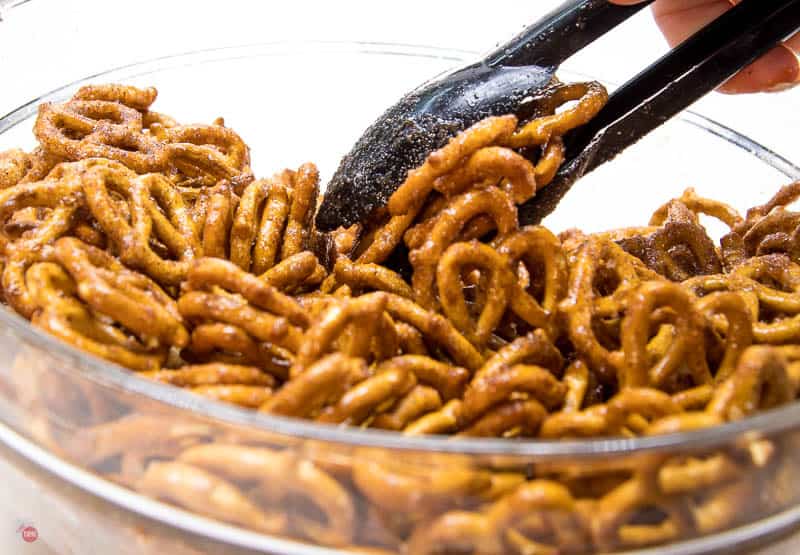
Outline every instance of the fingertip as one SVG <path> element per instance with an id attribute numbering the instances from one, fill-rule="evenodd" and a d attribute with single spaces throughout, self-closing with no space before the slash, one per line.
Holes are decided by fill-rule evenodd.
<path id="1" fill-rule="evenodd" d="M 800 84 L 800 58 L 788 46 L 780 45 L 769 52 L 761 58 L 744 69 L 720 87 L 719 91 L 726 94 L 743 94 L 761 92 L 774 92 L 788 89 Z"/>

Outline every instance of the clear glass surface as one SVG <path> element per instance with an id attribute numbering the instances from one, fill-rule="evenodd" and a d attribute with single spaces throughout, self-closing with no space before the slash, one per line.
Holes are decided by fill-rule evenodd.
<path id="1" fill-rule="evenodd" d="M 730 424 L 696 432 L 635 439 L 564 441 L 473 440 L 429 437 L 411 438 L 392 433 L 335 427 L 270 416 L 216 403 L 171 387 L 143 380 L 123 369 L 84 354 L 34 328 L 7 309 L 0 310 L 0 421 L 1 458 L 53 494 L 52 527 L 74 532 L 77 551 L 101 552 L 112 541 L 136 553 L 174 553 L 178 543 L 190 553 L 237 549 L 284 553 L 326 553 L 349 550 L 353 544 L 391 551 L 398 549 L 397 537 L 413 522 L 434 522 L 443 512 L 469 509 L 485 499 L 467 487 L 444 482 L 455 468 L 476 480 L 505 473 L 602 478 L 682 456 L 705 460 L 723 454 L 740 461 L 738 473 L 724 484 L 737 505 L 737 513 L 713 519 L 696 529 L 662 532 L 669 547 L 649 548 L 652 541 L 622 537 L 612 529 L 605 551 L 640 549 L 637 553 L 726 553 L 730 546 L 765 541 L 800 521 L 800 480 L 800 454 L 793 449 L 800 439 L 800 405 L 793 405 Z M 209 121 L 219 115 L 250 144 L 256 176 L 311 160 L 319 164 L 324 182 L 348 148 L 372 119 L 409 87 L 470 57 L 469 53 L 406 45 L 342 43 L 282 43 L 196 52 L 125 67 L 89 78 L 85 82 L 119 82 L 159 88 L 157 109 L 184 121 Z M 577 185 L 546 224 L 556 232 L 572 226 L 592 231 L 642 223 L 655 208 L 690 185 L 703 195 L 726 200 L 741 209 L 765 201 L 780 186 L 800 177 L 800 167 L 719 124 L 692 113 L 668 124 Z M 274 534 L 244 517 L 210 519 L 187 510 L 192 503 L 162 494 L 156 501 L 131 490 L 124 476 L 116 484 L 96 476 L 110 465 L 136 465 L 147 457 L 170 458 L 178 446 L 209 442 L 241 444 L 286 453 L 291 476 L 311 465 L 317 479 L 336 481 L 351 514 L 342 521 L 329 512 L 334 503 L 320 494 L 321 482 L 290 479 L 293 494 L 269 501 L 251 484 L 239 487 L 246 498 L 286 517 L 290 523 Z M 0 119 L 0 149 L 33 146 L 31 127 L 38 103 L 67 98 L 83 81 L 48 93 Z M 69 519 L 85 512 L 90 530 Z M 595 544 L 576 535 L 576 552 Z M 713 510 L 704 499 L 691 499 L 692 506 Z M 444 545 L 457 540 L 429 532 Z M 398 514 L 400 522 L 385 522 L 386 513 Z M 688 499 L 697 494 L 688 486 L 683 494 Z M 552 509 L 536 508 L 549 519 Z M 765 461 L 753 454 L 768 450 Z M 565 80 L 584 78 L 579 75 L 562 75 Z"/>

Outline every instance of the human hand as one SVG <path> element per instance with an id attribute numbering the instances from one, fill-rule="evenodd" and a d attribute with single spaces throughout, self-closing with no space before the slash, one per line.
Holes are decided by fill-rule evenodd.
<path id="1" fill-rule="evenodd" d="M 800 84 L 800 33 L 775 48 L 754 63 L 744 69 L 720 87 L 719 91 L 731 94 L 776 91 L 782 90 Z M 656 21 L 671 46 L 675 46 L 736 4 L 740 0 L 657 0 L 652 7 Z M 644 0 L 609 0 L 613 3 L 623 5 L 635 5 Z"/>

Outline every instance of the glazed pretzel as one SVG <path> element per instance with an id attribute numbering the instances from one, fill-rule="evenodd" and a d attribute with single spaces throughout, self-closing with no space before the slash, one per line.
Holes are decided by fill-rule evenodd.
<path id="1" fill-rule="evenodd" d="M 569 131 L 590 121 L 605 104 L 608 98 L 608 94 L 604 87 L 598 83 L 591 82 L 565 85 L 557 84 L 545 95 L 547 107 L 543 111 L 548 114 L 543 117 L 533 119 L 514 132 L 509 139 L 497 141 L 512 148 L 520 148 L 548 144 L 553 137 L 561 137 Z M 560 112 L 556 113 L 558 107 L 571 101 L 577 101 L 576 105 Z"/>
<path id="2" fill-rule="evenodd" d="M 554 336 L 554 319 L 560 302 L 565 294 L 564 284 L 567 280 L 568 269 L 566 260 L 559 241 L 552 233 L 540 226 L 528 226 L 512 234 L 497 245 L 497 251 L 508 258 L 515 274 L 519 274 L 520 265 L 526 271 L 527 283 L 519 279 L 520 290 L 513 295 L 511 300 L 515 313 L 533 327 L 541 327 Z"/>
<path id="3" fill-rule="evenodd" d="M 678 371 L 687 371 L 694 384 L 699 386 L 711 382 L 712 378 L 704 356 L 703 341 L 703 324 L 698 313 L 694 311 L 693 300 L 687 292 L 677 284 L 653 281 L 642 284 L 627 296 L 627 312 L 622 321 L 621 340 L 624 359 L 619 377 L 620 388 L 635 387 L 646 387 L 669 388 L 669 380 L 674 380 Z M 650 354 L 647 347 L 650 340 L 650 331 L 653 327 L 655 314 L 665 311 L 665 318 L 673 328 L 669 345 L 655 365 L 650 365 Z M 660 319 L 659 324 L 664 325 L 664 319 Z"/>
<path id="4" fill-rule="evenodd" d="M 703 214 L 713 217 L 722 222 L 732 230 L 740 226 L 744 223 L 744 219 L 737 210 L 727 204 L 711 199 L 700 197 L 693 188 L 687 188 L 676 200 L 690 211 L 696 216 Z M 649 224 L 651 226 L 662 226 L 669 218 L 669 214 L 673 201 L 670 201 L 655 211 L 651 217 Z"/>
<path id="5" fill-rule="evenodd" d="M 461 161 L 473 153 L 486 146 L 497 143 L 511 136 L 517 126 L 517 118 L 511 115 L 506 116 L 487 118 L 458 134 L 443 147 L 429 154 L 422 166 L 410 171 L 404 183 L 392 194 L 387 205 L 391 215 L 396 216 L 406 214 L 425 200 L 433 189 L 435 180 L 456 168 Z"/>
<path id="6" fill-rule="evenodd" d="M 498 554 L 506 552 L 504 538 L 506 531 L 513 530 L 527 518 L 574 510 L 574 501 L 567 489 L 555 482 L 540 480 L 528 482 L 519 486 L 511 493 L 502 497 L 488 508 L 483 514 L 464 511 L 452 511 L 444 514 L 429 524 L 418 528 L 408 541 L 408 552 L 416 555 L 431 554 L 446 550 L 464 550 L 477 553 Z M 543 552 L 547 553 L 548 547 L 542 546 Z"/>
<path id="7" fill-rule="evenodd" d="M 249 166 L 250 160 L 249 149 L 237 133 L 223 125 L 211 124 L 176 125 L 168 127 L 161 125 L 156 126 L 151 124 L 151 132 L 163 145 L 168 157 L 170 165 L 179 172 L 178 181 L 193 186 L 212 185 L 222 179 L 229 180 L 238 192 L 254 179 Z"/>
<path id="8" fill-rule="evenodd" d="M 118 251 L 122 262 L 147 274 L 156 281 L 168 285 L 176 285 L 185 278 L 189 263 L 199 252 L 200 248 L 195 228 L 188 210 L 181 197 L 163 176 L 150 174 L 139 177 L 117 163 L 91 160 L 87 164 L 86 172 L 81 176 L 86 202 L 92 214 Z M 177 260 L 166 258 L 154 251 L 150 241 L 156 237 L 169 253 L 176 256 Z M 117 194 L 126 200 L 122 206 L 114 199 Z"/>
<path id="9" fill-rule="evenodd" d="M 273 396 L 260 407 L 262 411 L 290 416 L 314 416 L 324 407 L 339 400 L 351 387 L 368 376 L 364 361 L 337 353 L 326 356 L 309 366 L 302 374 L 290 380 Z"/>
<path id="10" fill-rule="evenodd" d="M 628 291 L 639 283 L 642 277 L 654 279 L 638 260 L 625 252 L 616 244 L 603 238 L 589 237 L 578 250 L 570 269 L 567 295 L 559 307 L 567 322 L 567 332 L 577 351 L 592 367 L 602 381 L 616 380 L 619 356 L 601 342 L 594 327 L 598 319 L 618 317 L 624 308 L 623 300 Z M 611 289 L 603 282 L 609 283 L 614 289 L 608 295 L 604 289 Z"/>
<path id="11" fill-rule="evenodd" d="M 221 259 L 213 258 L 203 258 L 194 262 L 187 274 L 185 285 L 186 291 L 216 291 L 218 287 L 227 292 L 239 295 L 255 307 L 283 317 L 296 326 L 305 327 L 309 326 L 309 317 L 296 300 L 282 293 L 264 280 L 242 270 L 232 263 Z"/>
<path id="12" fill-rule="evenodd" d="M 76 238 L 64 237 L 55 242 L 54 257 L 67 271 L 76 282 L 78 295 L 95 311 L 111 318 L 133 332 L 147 344 L 154 342 L 156 346 L 185 346 L 188 341 L 188 335 L 175 303 L 160 287 L 145 276 L 129 270 L 105 252 L 85 244 Z"/>
<path id="13" fill-rule="evenodd" d="M 143 493 L 162 499 L 172 500 L 185 507 L 203 514 L 252 528 L 268 534 L 284 533 L 287 525 L 285 516 L 278 512 L 267 513 L 249 500 L 243 491 L 229 482 L 199 467 L 181 462 L 152 462 L 136 485 L 137 489 Z"/>
<path id="14" fill-rule="evenodd" d="M 491 217 L 498 231 L 499 237 L 505 237 L 517 229 L 516 209 L 506 194 L 493 186 L 484 190 L 466 193 L 454 198 L 435 220 L 428 239 L 418 248 L 411 251 L 409 258 L 414 269 L 412 281 L 416 301 L 425 308 L 431 309 L 437 306 L 433 291 L 437 263 L 447 247 L 454 242 L 467 223 L 475 217 L 486 214 Z"/>
<path id="15" fill-rule="evenodd" d="M 5 299 L 13 308 L 30 319 L 36 307 L 27 289 L 25 278 L 25 272 L 33 263 L 46 260 L 51 252 L 50 246 L 53 241 L 69 231 L 83 203 L 80 180 L 66 171 L 64 178 L 16 185 L 0 192 L 0 246 L 5 252 L 6 258 L 2 275 L 2 283 Z M 9 234 L 11 223 L 15 215 L 30 209 L 43 210 L 49 212 L 42 218 L 35 218 L 33 224 L 18 237 Z"/>
<path id="16" fill-rule="evenodd" d="M 32 165 L 32 162 L 29 155 L 20 149 L 11 149 L 4 151 L 0 151 L 0 189 L 5 189 L 18 184 L 25 176 L 29 171 Z"/>
<path id="17" fill-rule="evenodd" d="M 165 170 L 168 164 L 169 153 L 163 144 L 142 132 L 142 116 L 140 112 L 117 102 L 98 100 L 72 100 L 63 104 L 41 103 L 34 129 L 36 137 L 47 151 L 68 160 L 76 161 L 94 157 L 118 161 L 137 173 L 142 173 Z"/>
<path id="18" fill-rule="evenodd" d="M 516 282 L 511 271 L 509 260 L 487 245 L 475 241 L 467 243 L 455 243 L 449 246 L 442 255 L 437 267 L 436 280 L 441 305 L 444 313 L 466 338 L 479 348 L 484 348 L 506 312 L 509 305 L 515 306 L 514 298 L 518 298 L 521 292 L 513 286 Z M 480 272 L 480 287 L 481 304 L 479 317 L 474 321 L 466 299 L 462 277 L 466 269 Z"/>
<path id="19" fill-rule="evenodd" d="M 33 264 L 26 273 L 26 281 L 32 300 L 38 308 L 32 318 L 32 323 L 65 341 L 85 351 L 134 370 L 150 370 L 158 368 L 166 359 L 167 352 L 163 345 L 148 343 L 151 330 L 146 328 L 142 333 L 143 337 L 130 336 L 97 316 L 82 302 L 77 298 L 78 287 L 69 275 L 58 265 L 47 262 Z M 137 316 L 128 315 L 127 320 L 135 325 L 139 324 Z"/>
<path id="20" fill-rule="evenodd" d="M 305 517 L 301 511 L 287 515 L 289 526 L 299 534 L 325 545 L 338 546 L 349 545 L 353 540 L 356 524 L 356 509 L 348 491 L 334 479 L 309 461 L 299 459 L 290 451 L 279 452 L 274 450 L 229 444 L 214 443 L 192 447 L 181 453 L 178 460 L 214 473 L 233 483 L 241 482 L 250 483 L 254 482 L 277 511 L 282 505 L 283 499 L 289 496 L 300 496 L 307 500 L 324 513 L 324 523 Z"/>
<path id="21" fill-rule="evenodd" d="M 271 268 L 278 259 L 280 248 L 279 243 L 290 209 L 289 192 L 293 178 L 290 172 L 286 171 L 275 176 L 269 181 L 258 180 L 250 184 L 244 191 L 235 215 L 230 235 L 230 260 L 245 270 L 261 273 Z"/>
<path id="22" fill-rule="evenodd" d="M 194 362 L 207 361 L 216 361 L 221 362 L 225 365 L 232 364 L 242 364 L 255 365 L 260 369 L 282 380 L 287 379 L 289 367 L 294 357 L 289 351 L 265 342 L 259 342 L 241 328 L 234 325 L 221 323 L 207 323 L 196 326 L 192 331 L 189 345 L 180 354 L 185 360 Z"/>
<path id="23" fill-rule="evenodd" d="M 97 101 L 116 102 L 142 112 L 146 112 L 156 99 L 157 95 L 157 90 L 153 87 L 149 87 L 142 89 L 136 87 L 117 84 L 106 84 L 104 85 L 86 85 L 81 87 L 73 96 L 73 100 Z"/>
<path id="24" fill-rule="evenodd" d="M 649 268 L 673 281 L 683 281 L 691 277 L 718 273 L 722 270 L 721 262 L 713 243 L 699 223 L 697 215 L 680 200 L 673 200 L 655 214 L 650 223 L 661 222 L 660 227 L 648 235 L 632 235 L 619 241 L 624 249 L 644 261 Z M 725 213 L 725 207 L 706 207 L 727 220 L 736 222 L 735 215 Z M 699 200 L 689 196 L 688 200 L 698 209 Z"/>

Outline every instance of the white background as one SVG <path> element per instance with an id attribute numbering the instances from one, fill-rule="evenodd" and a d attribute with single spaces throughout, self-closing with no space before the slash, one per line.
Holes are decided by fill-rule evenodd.
<path id="1" fill-rule="evenodd" d="M 487 51 L 559 3 L 555 0 L 505 0 L 463 1 L 405 0 L 401 2 L 314 1 L 250 2 L 235 0 L 212 2 L 196 1 L 140 0 L 122 3 L 109 1 L 34 0 L 5 14 L 0 26 L 0 114 L 6 113 L 44 92 L 74 80 L 127 63 L 204 48 L 289 40 L 326 40 L 398 42 L 480 51 Z M 696 109 L 726 124 L 799 164 L 800 90 L 776 94 L 735 97 L 714 94 L 700 102 Z M 622 82 L 666 51 L 666 45 L 657 32 L 648 12 L 644 13 L 567 64 L 568 68 L 596 75 L 613 82 Z M 35 522 L 35 515 L 10 515 L 0 511 L 0 553 L 41 553 L 41 544 L 25 544 L 16 536 L 17 518 Z M 800 546 L 771 549 L 770 555 L 788 555 L 800 552 Z M 11 506 L 0 490 L 0 507 Z"/>

